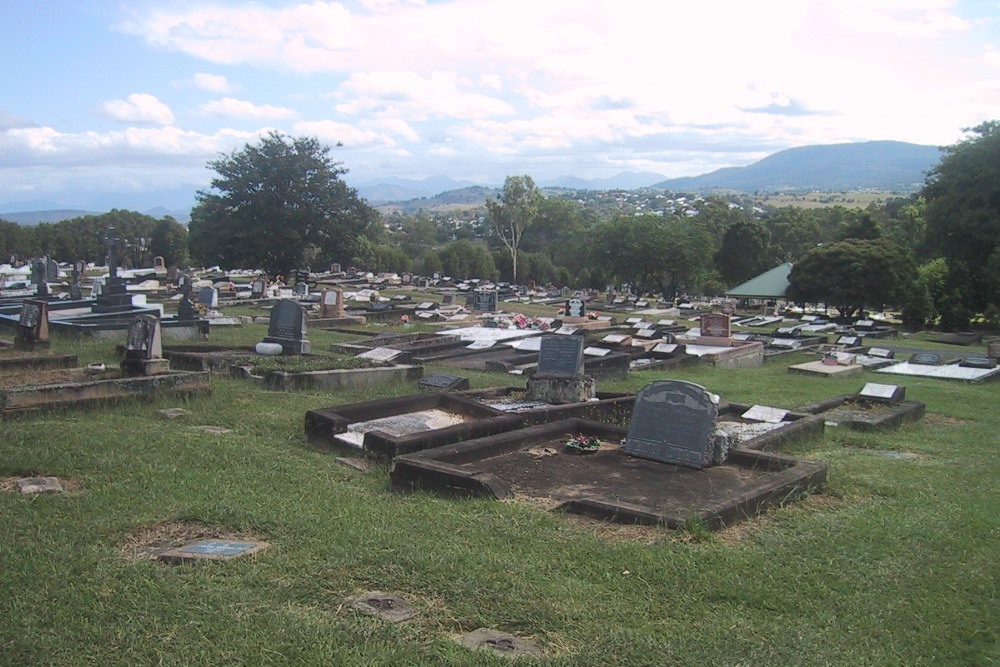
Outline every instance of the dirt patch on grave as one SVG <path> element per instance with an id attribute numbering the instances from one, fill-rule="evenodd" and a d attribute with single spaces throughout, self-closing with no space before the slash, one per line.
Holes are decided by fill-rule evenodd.
<path id="1" fill-rule="evenodd" d="M 124 374 L 118 369 L 113 367 L 102 371 L 91 372 L 83 368 L 38 370 L 27 370 L 21 373 L 0 376 L 0 390 L 50 385 L 79 383 L 122 378 Z"/>
<path id="2" fill-rule="evenodd" d="M 138 528 L 125 536 L 124 542 L 118 550 L 120 557 L 130 562 L 154 559 L 163 551 L 180 547 L 195 540 L 204 539 L 219 539 L 231 541 L 261 541 L 260 537 L 248 532 L 235 532 L 225 527 L 182 521 L 166 521 Z"/>
<path id="3" fill-rule="evenodd" d="M 938 413 L 928 412 L 924 418 L 924 424 L 931 426 L 938 426 L 948 428 L 958 427 L 966 424 L 969 421 L 952 417 Z"/>
<path id="4" fill-rule="evenodd" d="M 0 477 L 0 492 L 7 492 L 18 493 L 17 481 L 26 477 L 42 477 L 48 475 L 38 474 L 36 475 L 23 475 L 11 477 Z M 82 484 L 77 480 L 73 478 L 61 477 L 55 477 L 62 486 L 64 494 L 71 494 L 83 492 Z"/>

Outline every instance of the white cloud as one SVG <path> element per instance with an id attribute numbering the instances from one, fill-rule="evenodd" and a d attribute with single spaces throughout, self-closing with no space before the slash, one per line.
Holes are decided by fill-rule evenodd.
<path id="1" fill-rule="evenodd" d="M 302 121 L 294 124 L 295 132 L 317 137 L 321 141 L 331 144 L 342 143 L 346 148 L 351 149 L 383 147 L 395 147 L 396 143 L 388 134 L 358 128 L 351 125 L 330 120 L 320 121 Z"/>
<path id="2" fill-rule="evenodd" d="M 229 93 L 234 92 L 235 86 L 229 82 L 225 76 L 206 73 L 197 73 L 192 77 L 192 82 L 195 87 L 201 90 L 219 93 Z"/>
<path id="3" fill-rule="evenodd" d="M 383 113 L 394 115 L 403 115 L 413 120 L 421 120 L 431 117 L 448 117 L 470 119 L 512 114 L 514 110 L 510 104 L 497 98 L 465 90 L 471 83 L 454 72 L 434 72 L 427 76 L 405 71 L 401 72 L 375 72 L 354 74 L 338 88 L 337 96 L 345 101 L 337 105 L 337 111 L 344 114 Z"/>
<path id="4" fill-rule="evenodd" d="M 119 122 L 158 125 L 168 125 L 174 122 L 173 113 L 168 106 L 152 95 L 140 93 L 136 93 L 128 96 L 125 100 L 118 99 L 105 101 L 101 106 L 101 111 L 107 116 Z"/>
<path id="5" fill-rule="evenodd" d="M 204 104 L 199 108 L 204 112 L 222 118 L 235 118 L 256 120 L 263 119 L 271 119 L 276 120 L 294 118 L 297 114 L 294 110 L 288 108 L 269 105 L 256 105 L 248 101 L 227 97 Z"/>

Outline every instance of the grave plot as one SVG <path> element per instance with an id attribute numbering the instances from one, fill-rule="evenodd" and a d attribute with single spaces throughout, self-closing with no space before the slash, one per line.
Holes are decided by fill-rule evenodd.
<path id="1" fill-rule="evenodd" d="M 334 451 L 360 453 L 379 458 L 391 458 L 397 455 L 509 430 L 524 424 L 524 416 L 507 414 L 472 399 L 451 392 L 433 392 L 397 398 L 381 399 L 335 407 L 310 410 L 305 414 L 305 434 L 308 443 L 321 448 Z"/>
<path id="2" fill-rule="evenodd" d="M 799 410 L 820 416 L 828 426 L 842 426 L 861 431 L 878 431 L 896 427 L 906 422 L 921 420 L 925 414 L 926 408 L 923 402 L 905 400 L 905 387 L 876 383 L 867 383 L 859 392 L 835 397 L 824 401 L 804 406 Z"/>
<path id="3" fill-rule="evenodd" d="M 628 455 L 619 443 L 629 433 L 626 429 L 587 420 L 573 419 L 543 424 L 400 456 L 394 460 L 390 476 L 394 490 L 402 492 L 424 489 L 450 494 L 531 500 L 546 507 L 622 523 L 638 523 L 677 528 L 697 521 L 714 530 L 754 515 L 771 506 L 783 504 L 796 495 L 824 485 L 828 466 L 822 462 L 800 461 L 778 455 L 750 450 L 733 450 L 724 464 L 711 466 L 701 470 Z M 565 443 L 576 438 L 598 441 L 599 449 L 589 454 L 570 453 Z"/>
<path id="4" fill-rule="evenodd" d="M 166 394 L 187 395 L 209 391 L 209 373 L 172 371 L 167 360 L 162 357 L 159 320 L 155 317 L 143 315 L 136 318 L 129 326 L 123 361 L 119 369 L 108 369 L 101 365 L 95 368 L 54 369 L 0 376 L 0 413 L 5 416 L 22 412 L 58 407 L 90 405 L 122 399 L 153 397 Z"/>
<path id="5" fill-rule="evenodd" d="M 844 377 L 854 375 L 859 373 L 865 368 L 862 365 L 851 362 L 842 364 L 835 360 L 832 363 L 825 358 L 821 361 L 815 361 L 792 365 L 788 367 L 788 371 L 792 373 L 806 374 L 821 377 Z"/>
<path id="6" fill-rule="evenodd" d="M 70 368 L 79 364 L 75 355 L 56 355 L 49 351 L 50 346 L 48 318 L 49 305 L 47 301 L 30 299 L 25 299 L 21 304 L 17 322 L 15 338 L 13 342 L 0 341 L 0 370 L 7 372 L 16 372 L 31 369 Z"/>
<path id="7" fill-rule="evenodd" d="M 792 411 L 767 406 L 732 403 L 725 402 L 720 405 L 717 426 L 733 435 L 736 441 L 733 446 L 740 449 L 763 451 L 776 451 L 789 443 L 821 436 L 824 431 L 824 419 L 802 410 Z"/>
<path id="8" fill-rule="evenodd" d="M 878 369 L 874 372 L 897 375 L 923 377 L 971 382 L 992 381 L 1000 377 L 1000 370 L 997 366 L 997 360 L 988 357 L 974 358 L 966 358 L 957 363 L 943 364 L 923 363 L 926 358 L 915 355 L 909 361 L 898 363 Z"/>
<path id="9" fill-rule="evenodd" d="M 0 344 L 0 374 L 14 373 L 31 370 L 70 368 L 78 366 L 79 362 L 76 355 L 64 354 L 57 354 L 41 351 L 19 350 L 9 346 Z"/>

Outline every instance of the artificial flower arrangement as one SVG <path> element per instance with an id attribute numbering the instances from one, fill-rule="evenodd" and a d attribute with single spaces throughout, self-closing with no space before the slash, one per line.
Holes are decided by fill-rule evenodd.
<path id="1" fill-rule="evenodd" d="M 600 440 L 593 436 L 581 435 L 577 435 L 563 443 L 570 453 L 591 453 L 600 449 Z"/>

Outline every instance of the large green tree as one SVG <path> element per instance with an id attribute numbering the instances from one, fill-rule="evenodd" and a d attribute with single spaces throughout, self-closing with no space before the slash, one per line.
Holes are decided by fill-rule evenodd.
<path id="1" fill-rule="evenodd" d="M 848 239 L 814 248 L 795 263 L 789 276 L 788 297 L 797 302 L 825 303 L 838 309 L 842 318 L 849 319 L 866 306 L 880 308 L 888 304 L 900 305 L 905 301 L 917 279 L 917 267 L 911 255 L 896 244 L 886 239 Z"/>
<path id="2" fill-rule="evenodd" d="M 309 263 L 337 261 L 346 264 L 365 253 L 362 242 L 366 237 L 377 238 L 377 214 L 341 178 L 347 171 L 330 157 L 331 148 L 312 137 L 290 137 L 273 131 L 258 142 L 207 163 L 219 175 L 211 181 L 211 190 L 198 192 L 198 202 L 192 212 L 189 238 L 192 257 L 206 264 L 217 264 L 229 268 L 262 268 L 273 274 L 285 273 Z"/>
<path id="3" fill-rule="evenodd" d="M 970 135 L 965 140 L 946 148 L 939 164 L 930 172 L 923 194 L 926 204 L 926 222 L 929 245 L 944 257 L 948 266 L 947 288 L 956 298 L 948 309 L 942 311 L 942 327 L 959 328 L 966 326 L 971 315 L 991 310 L 995 312 L 1000 304 L 1000 291 L 989 267 L 1000 265 L 1000 142 L 1000 121 L 990 121 L 965 131 Z"/>
<path id="4" fill-rule="evenodd" d="M 772 267 L 772 256 L 770 252 L 770 233 L 765 225 L 759 222 L 747 219 L 738 221 L 730 225 L 724 233 L 721 245 L 714 258 L 716 267 L 726 285 L 732 287 L 752 278 Z"/>
<path id="5" fill-rule="evenodd" d="M 486 204 L 489 217 L 500 240 L 508 250 L 511 258 L 513 280 L 518 281 L 517 260 L 517 252 L 526 227 L 535 219 L 542 196 L 531 177 L 527 175 L 521 176 L 508 176 L 498 199 L 487 199 Z"/>

